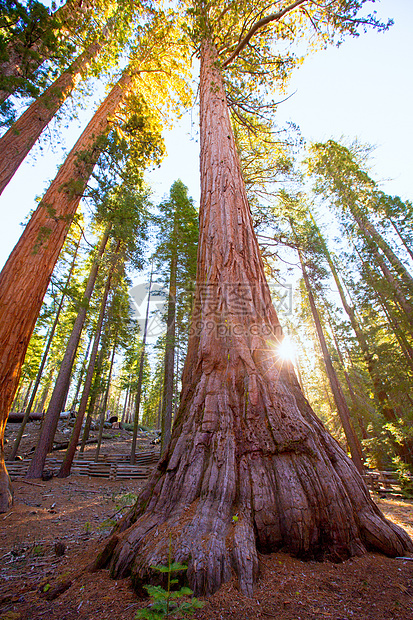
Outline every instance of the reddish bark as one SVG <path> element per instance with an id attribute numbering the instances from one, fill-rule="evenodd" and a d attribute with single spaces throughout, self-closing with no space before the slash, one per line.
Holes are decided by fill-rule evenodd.
<path id="1" fill-rule="evenodd" d="M 56 37 L 56 44 L 58 39 L 63 42 L 67 39 L 70 33 L 74 33 L 80 27 L 84 26 L 84 20 L 93 8 L 93 3 L 75 0 L 71 0 L 59 8 L 47 19 L 41 24 L 31 24 L 27 33 L 22 33 L 21 37 L 15 37 L 7 44 L 4 61 L 0 63 L 0 74 L 6 78 L 11 78 L 13 82 L 5 89 L 0 88 L 0 104 L 18 89 L 18 82 L 34 76 L 36 71 L 50 55 L 51 51 L 43 41 L 45 33 L 54 33 Z M 57 35 L 59 23 L 60 21 L 60 31 Z M 35 30 L 33 40 L 33 26 Z"/>
<path id="2" fill-rule="evenodd" d="M 80 243 L 80 239 L 79 239 L 76 246 L 75 251 L 63 291 L 56 313 L 53 324 L 48 335 L 47 342 L 37 374 L 35 382 L 29 403 L 25 411 L 24 417 L 18 432 L 11 452 L 9 458 L 10 461 L 14 461 L 27 423 L 33 407 L 35 397 L 42 378 L 48 355 L 58 323 L 59 323 L 60 315 L 63 308 L 63 304 L 66 298 L 68 288 L 75 265 L 78 250 Z"/>
<path id="3" fill-rule="evenodd" d="M 12 252 L 0 275 L 0 360 L 2 369 L 0 379 L 0 431 L 3 431 L 19 380 L 22 366 L 29 341 L 52 273 L 67 234 L 68 229 L 75 213 L 91 173 L 104 145 L 101 138 L 109 130 L 111 117 L 120 104 L 126 93 L 131 82 L 130 74 L 124 73 L 119 82 L 115 85 L 90 122 L 69 154 L 26 227 L 18 243 Z M 9 504 L 3 500 L 3 495 L 9 496 L 5 487 L 0 485 L 0 512 Z M 0 444 L 0 460 L 3 452 Z"/>
<path id="4" fill-rule="evenodd" d="M 181 402 L 174 424 L 171 442 L 133 510 L 125 517 L 117 533 L 96 561 L 96 567 L 109 563 L 112 575 L 117 578 L 131 573 L 136 588 L 154 578 L 150 566 L 167 563 L 170 544 L 174 560 L 187 563 L 189 584 L 196 593 L 212 593 L 236 571 L 242 591 L 251 596 L 259 568 L 258 552 L 269 552 L 282 548 L 302 557 L 327 557 L 338 560 L 374 548 L 395 556 L 413 549 L 411 541 L 402 529 L 386 521 L 372 501 L 358 470 L 317 419 L 302 394 L 291 368 L 280 367 L 274 349 L 280 338 L 280 326 L 272 303 L 253 227 L 228 114 L 224 89 L 213 46 L 205 40 L 201 47 L 200 119 L 201 123 L 201 199 L 197 286 L 194 315 L 183 379 Z"/>
<path id="5" fill-rule="evenodd" d="M 36 99 L 0 140 L 0 194 L 1 194 L 45 128 L 76 86 L 92 60 L 100 51 L 102 44 L 94 43 L 78 58 L 71 65 L 42 95 Z"/>

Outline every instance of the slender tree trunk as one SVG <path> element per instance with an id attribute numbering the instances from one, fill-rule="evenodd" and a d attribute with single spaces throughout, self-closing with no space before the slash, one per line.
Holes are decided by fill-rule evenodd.
<path id="1" fill-rule="evenodd" d="M 395 421 L 397 417 L 390 403 L 386 388 L 381 380 L 373 354 L 370 350 L 367 340 L 357 318 L 353 307 L 347 301 L 343 286 L 332 257 L 313 217 L 312 221 L 316 229 L 332 274 L 344 309 L 349 318 L 351 325 L 363 354 L 364 359 L 366 363 L 368 371 L 374 387 L 374 392 L 381 410 L 387 421 Z"/>
<path id="2" fill-rule="evenodd" d="M 22 412 L 26 411 L 28 402 L 29 400 L 29 396 L 30 396 L 33 384 L 33 380 L 31 380 L 27 388 L 24 399 L 22 407 Z"/>
<path id="3" fill-rule="evenodd" d="M 126 390 L 125 398 L 122 412 L 121 423 L 123 424 L 125 421 L 126 411 L 129 397 L 130 389 L 130 383 L 131 377 L 129 377 L 129 383 Z"/>
<path id="4" fill-rule="evenodd" d="M 138 375 L 137 387 L 135 405 L 134 420 L 133 435 L 132 439 L 130 463 L 135 465 L 135 456 L 136 452 L 137 436 L 139 421 L 140 406 L 144 364 L 147 333 L 149 317 L 150 302 L 153 272 L 153 260 L 152 262 L 149 286 L 148 297 L 142 342 L 142 347 Z"/>
<path id="5" fill-rule="evenodd" d="M 404 314 L 407 325 L 410 332 L 413 336 L 413 306 L 406 297 L 397 280 L 393 275 L 386 263 L 383 256 L 371 242 L 368 249 L 370 249 L 391 289 L 392 294 L 394 299 Z"/>
<path id="6" fill-rule="evenodd" d="M 310 306 L 320 345 L 327 374 L 340 420 L 350 449 L 352 460 L 360 473 L 364 474 L 364 467 L 361 459 L 362 449 L 357 437 L 355 434 L 351 424 L 351 416 L 341 386 L 334 368 L 332 362 L 325 338 L 319 314 L 317 309 L 305 263 L 301 251 L 298 250 L 302 271 Z"/>
<path id="7" fill-rule="evenodd" d="M 44 130 L 85 73 L 92 60 L 97 56 L 103 45 L 99 43 L 94 43 L 80 56 L 71 65 L 48 89 L 29 106 L 22 115 L 0 139 L 0 196 L 31 149 Z"/>
<path id="8" fill-rule="evenodd" d="M 115 342 L 113 347 L 110 365 L 105 393 L 102 406 L 102 419 L 105 420 L 105 414 L 107 407 L 108 399 L 110 388 L 112 374 L 115 355 L 117 346 L 116 337 L 115 338 Z M 99 430 L 98 441 L 95 454 L 95 462 L 98 462 L 101 445 L 102 441 L 103 433 L 103 424 L 101 424 Z"/>
<path id="9" fill-rule="evenodd" d="M 125 96 L 131 84 L 132 78 L 126 71 L 101 105 L 62 165 L 58 173 L 26 227 L 18 243 L 12 252 L 0 275 L 0 344 L 2 368 L 0 379 L 0 437 L 4 430 L 11 404 L 18 385 L 22 366 L 30 338 L 57 259 L 65 239 L 71 220 L 75 213 L 94 166 L 104 146 L 102 138 L 109 130 L 113 115 Z M 7 479 L 7 471 L 1 469 L 4 463 L 3 440 L 0 438 L 0 513 L 8 509 L 10 497 L 8 488 L 4 487 L 5 499 L 3 499 L 2 482 Z"/>
<path id="10" fill-rule="evenodd" d="M 157 410 L 156 424 L 156 428 L 157 430 L 161 430 L 161 428 L 162 422 L 161 424 L 162 416 L 162 401 L 163 391 L 162 389 L 159 398 L 159 400 Z"/>
<path id="11" fill-rule="evenodd" d="M 75 412 L 78 401 L 80 391 L 83 381 L 87 366 L 89 356 L 90 348 L 91 347 L 93 338 L 91 337 L 89 340 L 88 345 L 79 375 L 78 382 L 76 388 L 75 393 L 70 409 L 71 412 Z"/>
<path id="12" fill-rule="evenodd" d="M 377 245 L 384 254 L 397 273 L 401 280 L 413 295 L 413 278 L 398 257 L 394 253 L 387 243 L 371 223 L 353 208 L 352 211 L 353 216 L 366 239 L 368 243 Z"/>
<path id="13" fill-rule="evenodd" d="M 405 357 L 406 362 L 413 372 L 413 348 L 406 338 L 403 330 L 393 312 L 385 297 L 378 289 L 376 292 L 380 305 L 395 336 Z"/>
<path id="14" fill-rule="evenodd" d="M 47 453 L 51 447 L 61 412 L 67 397 L 72 370 L 86 315 L 97 277 L 99 266 L 99 262 L 104 253 L 109 236 L 111 227 L 107 226 L 99 245 L 96 258 L 93 262 L 80 306 L 66 349 L 50 401 L 44 422 L 38 440 L 34 454 L 26 475 L 29 478 L 40 478 L 42 474 Z"/>
<path id="15" fill-rule="evenodd" d="M 19 407 L 18 406 L 20 399 L 21 392 L 23 388 L 23 378 L 22 376 L 21 382 L 17 389 L 15 397 L 11 406 L 11 410 L 13 411 L 17 411 Z"/>
<path id="16" fill-rule="evenodd" d="M 38 407 L 39 411 L 43 413 L 44 408 L 52 382 L 53 377 L 55 369 L 53 367 L 52 372 L 50 379 L 45 386 L 39 402 Z"/>
<path id="17" fill-rule="evenodd" d="M 164 367 L 164 383 L 162 405 L 162 451 L 169 442 L 171 437 L 173 397 L 174 389 L 174 366 L 175 344 L 175 326 L 176 304 L 176 282 L 177 260 L 176 251 L 173 251 L 171 259 L 168 297 L 167 326 Z M 174 227 L 176 231 L 176 223 Z"/>
<path id="18" fill-rule="evenodd" d="M 399 229 L 399 228 L 392 218 L 388 217 L 389 220 L 395 231 L 409 255 L 412 260 L 413 260 L 413 252 L 406 240 L 403 236 Z"/>
<path id="19" fill-rule="evenodd" d="M 101 377 L 102 367 L 104 360 L 106 351 L 105 347 L 101 347 L 98 357 L 96 365 L 96 371 L 95 376 L 88 407 L 88 411 L 87 415 L 80 448 L 80 452 L 83 453 L 90 433 L 90 429 L 94 412 L 95 411 L 96 401 L 99 400 L 100 393 L 99 392 L 99 387 L 101 383 Z"/>
<path id="20" fill-rule="evenodd" d="M 344 360 L 336 334 L 331 321 L 331 317 L 329 315 L 329 324 L 332 335 L 334 340 L 335 346 L 346 382 L 350 396 L 351 400 L 353 404 L 355 415 L 357 416 L 357 420 L 363 439 L 367 439 L 368 436 L 360 410 L 361 409 L 358 394 L 356 395 L 352 382 L 346 368 L 345 360 Z M 361 452 L 360 455 L 363 461 L 363 452 Z M 354 426 L 352 423 L 353 431 L 354 432 Z"/>
<path id="21" fill-rule="evenodd" d="M 61 467 L 56 477 L 63 478 L 69 476 L 71 467 L 76 450 L 81 431 L 84 416 L 89 398 L 99 345 L 108 296 L 110 290 L 113 273 L 116 263 L 116 259 L 120 244 L 118 243 L 113 260 L 112 266 L 110 270 L 102 297 L 100 311 L 95 331 L 95 335 L 86 376 L 79 408 L 69 444 Z"/>
<path id="22" fill-rule="evenodd" d="M 136 588 L 156 577 L 150 566 L 164 565 L 171 551 L 175 560 L 189 565 L 186 576 L 195 593 L 211 593 L 236 573 L 242 592 L 251 596 L 259 568 L 258 550 L 266 554 L 280 548 L 303 557 L 329 557 L 337 560 L 366 551 L 366 545 L 394 556 L 413 549 L 411 541 L 402 529 L 385 520 L 372 500 L 355 466 L 321 424 L 305 400 L 292 373 L 278 364 L 274 349 L 282 336 L 265 276 L 243 182 L 216 53 L 210 41 L 201 43 L 200 117 L 201 175 L 200 235 L 195 305 L 183 377 L 181 403 L 174 423 L 171 441 L 141 495 L 97 560 L 95 568 L 109 563 L 112 576 L 118 578 L 131 573 Z"/>

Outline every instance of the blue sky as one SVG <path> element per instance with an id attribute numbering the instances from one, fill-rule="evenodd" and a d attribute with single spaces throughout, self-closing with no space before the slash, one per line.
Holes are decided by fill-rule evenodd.
<path id="1" fill-rule="evenodd" d="M 382 0 L 373 6 L 383 20 L 391 16 L 396 23 L 388 32 L 381 34 L 370 32 L 355 39 L 349 39 L 339 48 L 330 48 L 307 59 L 294 75 L 287 92 L 294 95 L 278 108 L 280 122 L 290 120 L 300 126 L 303 137 L 309 141 L 323 141 L 332 137 L 338 139 L 343 136 L 350 140 L 356 138 L 361 142 L 376 145 L 371 176 L 381 182 L 383 191 L 413 200 L 413 126 L 411 115 L 413 96 L 413 74 L 411 68 L 413 57 L 413 38 L 410 33 L 413 22 L 413 2 L 409 0 Z M 20 224 L 35 205 L 35 198 L 44 192 L 64 157 L 64 149 L 58 146 L 55 151 L 46 146 L 42 153 L 38 151 L 25 162 L 0 198 L 0 267 L 4 263 L 22 232 Z M 168 193 L 173 181 L 179 178 L 186 184 L 195 200 L 199 200 L 199 173 L 196 117 L 188 112 L 180 122 L 180 127 L 165 135 L 169 155 L 160 169 L 152 173 L 148 179 L 153 188 L 155 200 L 160 200 Z M 75 122 L 65 139 L 65 151 L 69 150 L 80 132 L 80 124 Z M 84 124 L 91 111 L 91 107 L 80 115 Z"/>

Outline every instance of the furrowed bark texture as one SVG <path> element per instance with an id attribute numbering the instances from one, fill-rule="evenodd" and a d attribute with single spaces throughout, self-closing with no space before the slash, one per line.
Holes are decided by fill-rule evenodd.
<path id="1" fill-rule="evenodd" d="M 10 408 L 17 388 L 26 351 L 52 273 L 67 234 L 68 229 L 75 213 L 91 173 L 103 147 L 102 141 L 96 147 L 97 139 L 108 131 L 111 117 L 122 101 L 131 83 L 131 77 L 126 72 L 113 88 L 92 119 L 69 154 L 40 204 L 27 225 L 19 241 L 12 252 L 0 275 L 0 437 L 2 437 Z M 7 489 L 0 484 L 0 507 L 3 493 L 7 494 Z M 3 452 L 0 443 L 0 460 Z"/>
<path id="2" fill-rule="evenodd" d="M 250 596 L 259 571 L 258 552 L 266 553 L 282 548 L 298 556 L 340 560 L 372 548 L 394 556 L 413 549 L 411 541 L 402 529 L 386 521 L 369 497 L 368 491 L 355 467 L 313 413 L 300 390 L 291 368 L 280 367 L 274 348 L 280 338 L 280 327 L 270 296 L 254 232 L 231 129 L 221 75 L 215 64 L 216 57 L 212 45 L 204 41 L 201 48 L 201 194 L 199 259 L 194 313 L 184 374 L 181 401 L 174 424 L 171 441 L 142 494 L 96 562 L 95 568 L 109 563 L 113 578 L 131 574 L 135 587 L 156 579 L 149 566 L 167 563 L 169 542 L 174 560 L 187 563 L 189 584 L 198 595 L 212 593 L 236 571 L 242 591 Z"/>

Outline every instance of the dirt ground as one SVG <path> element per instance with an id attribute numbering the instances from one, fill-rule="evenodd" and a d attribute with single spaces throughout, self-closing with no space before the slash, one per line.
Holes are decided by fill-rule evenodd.
<path id="1" fill-rule="evenodd" d="M 138 480 L 111 480 L 71 475 L 68 479 L 54 479 L 44 482 L 18 479 L 14 482 L 15 500 L 12 512 L 0 516 L 0 620 L 133 620 L 138 609 L 148 605 L 148 600 L 139 600 L 131 587 L 129 579 L 113 581 L 106 570 L 91 573 L 86 570 L 96 556 L 97 547 L 106 539 L 114 522 L 132 502 L 144 483 Z M 282 553 L 261 556 L 261 574 L 253 598 L 246 598 L 239 591 L 235 580 L 226 584 L 214 595 L 205 600 L 205 606 L 193 616 L 199 620 L 252 620 L 276 618 L 280 620 L 318 620 L 325 618 L 340 620 L 413 620 L 413 561 L 392 559 L 376 554 L 370 554 L 339 564 L 300 561 Z M 405 528 L 413 538 L 413 502 L 399 497 L 375 498 L 387 517 Z M 102 449 L 104 453 L 127 452 L 131 440 L 127 433 L 108 432 Z M 63 585 L 68 588 L 53 600 L 49 600 L 54 587 Z M 147 440 L 141 439 L 141 449 L 149 446 Z"/>

